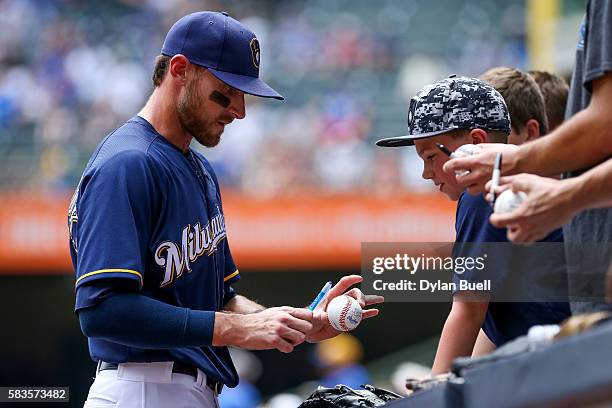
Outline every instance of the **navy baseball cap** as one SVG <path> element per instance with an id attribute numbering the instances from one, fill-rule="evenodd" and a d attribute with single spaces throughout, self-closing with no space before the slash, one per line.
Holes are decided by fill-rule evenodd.
<path id="1" fill-rule="evenodd" d="M 500 131 L 510 135 L 511 128 L 509 112 L 505 102 L 501 94 L 491 86 L 476 78 L 460 77 L 453 75 L 448 78 L 426 86 L 411 99 L 408 114 L 408 135 L 394 137 L 378 140 L 375 145 L 387 147 L 406 146 L 414 146 L 414 140 L 431 137 L 457 129 L 471 129 L 478 128 L 490 131 Z"/>
<path id="2" fill-rule="evenodd" d="M 180 19 L 169 29 L 160 53 L 170 57 L 181 53 L 192 63 L 206 68 L 216 77 L 228 85 L 241 91 L 256 96 L 284 100 L 282 96 L 259 78 L 260 54 L 260 45 L 254 33 L 239 22 L 224 12 L 196 12 L 185 16 Z"/>

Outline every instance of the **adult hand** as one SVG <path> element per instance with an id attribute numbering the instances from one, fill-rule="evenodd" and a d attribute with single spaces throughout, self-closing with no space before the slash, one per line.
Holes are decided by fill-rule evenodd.
<path id="1" fill-rule="evenodd" d="M 313 313 L 305 308 L 285 307 L 267 308 L 260 312 L 248 314 L 231 314 L 217 313 L 215 324 L 215 337 L 219 326 L 219 340 L 213 341 L 213 345 L 231 345 L 250 350 L 259 350 L 276 349 L 285 353 L 292 352 L 294 348 L 305 340 L 306 334 L 312 332 L 313 326 L 312 321 Z"/>
<path id="2" fill-rule="evenodd" d="M 352 286 L 363 281 L 362 277 L 358 275 L 350 275 L 342 277 L 339 282 L 331 288 L 327 294 L 317 306 L 314 311 L 312 321 L 313 325 L 312 330 L 306 335 L 306 341 L 313 343 L 334 337 L 341 333 L 333 328 L 329 322 L 326 310 L 330 301 L 336 297 L 342 295 L 346 295 L 355 299 L 359 303 L 363 310 L 362 318 L 365 319 L 379 315 L 379 309 L 364 309 L 368 306 L 384 302 L 384 297 L 375 295 L 364 295 L 358 288 L 348 289 Z"/>
<path id="3" fill-rule="evenodd" d="M 456 176 L 457 182 L 466 188 L 470 194 L 476 195 L 485 191 L 485 185 L 491 178 L 494 164 L 497 153 L 502 153 L 502 174 L 510 174 L 515 165 L 516 158 L 519 147 L 515 145 L 504 144 L 500 143 L 482 143 L 477 145 L 483 150 L 480 153 L 465 157 L 453 159 L 446 162 L 443 167 L 444 172 L 453 174 L 457 171 L 462 172 L 469 171 L 469 173 Z"/>
<path id="4" fill-rule="evenodd" d="M 520 243 L 532 242 L 542 239 L 552 231 L 567 223 L 580 209 L 578 203 L 574 198 L 573 191 L 577 183 L 572 179 L 560 180 L 528 174 L 520 174 L 515 176 L 500 177 L 500 188 L 496 189 L 497 194 L 509 188 L 516 192 L 523 191 L 527 196 L 518 208 L 510 213 L 500 214 L 493 213 L 490 217 L 491 224 L 499 228 L 508 227 L 507 237 L 510 241 Z M 490 183 L 487 183 L 486 188 L 490 190 Z"/>

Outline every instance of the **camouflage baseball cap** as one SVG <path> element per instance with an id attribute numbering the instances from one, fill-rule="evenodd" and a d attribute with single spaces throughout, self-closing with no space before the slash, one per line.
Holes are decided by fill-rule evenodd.
<path id="1" fill-rule="evenodd" d="M 375 142 L 379 146 L 391 147 L 402 146 L 413 146 L 415 139 L 428 138 L 456 129 L 471 129 L 478 128 L 490 131 L 499 131 L 509 134 L 511 130 L 510 118 L 507 106 L 501 94 L 491 86 L 478 79 L 452 75 L 448 78 L 426 86 L 411 99 L 408 114 L 408 135 L 400 136 L 382 139 Z"/>

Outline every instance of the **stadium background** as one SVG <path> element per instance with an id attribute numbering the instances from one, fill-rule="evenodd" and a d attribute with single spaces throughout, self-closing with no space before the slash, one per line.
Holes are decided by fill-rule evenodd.
<path id="1" fill-rule="evenodd" d="M 82 403 L 95 370 L 74 314 L 74 274 L 68 258 L 66 206 L 91 152 L 105 134 L 138 111 L 151 91 L 150 72 L 168 27 L 183 14 L 202 9 L 226 11 L 257 32 L 262 48 L 262 75 L 287 98 L 284 103 L 248 98 L 246 119 L 227 128 L 220 146 L 203 152 L 212 161 L 222 184 L 230 243 L 243 277 L 237 290 L 268 305 L 307 305 L 326 280 L 358 272 L 361 241 L 452 241 L 454 206 L 420 179 L 421 163 L 412 149 L 381 149 L 373 146 L 374 139 L 404 133 L 407 102 L 418 88 L 453 73 L 475 77 L 492 66 L 505 65 L 526 69 L 546 69 L 568 76 L 571 71 L 578 29 L 584 10 L 584 0 L 430 0 L 399 0 L 379 2 L 339 0 L 283 1 L 188 1 L 182 0 L 56 1 L 0 0 L 0 303 L 3 321 L 0 331 L 0 386 L 71 386 L 71 407 Z M 391 385 L 391 376 L 402 361 L 430 365 L 448 304 L 389 303 L 383 306 L 381 317 L 367 322 L 353 333 L 363 345 L 363 363 L 377 384 Z M 321 362 L 316 360 L 314 346 L 303 345 L 290 355 L 273 352 L 255 352 L 263 370 L 255 382 L 265 401 L 281 391 L 311 391 L 321 374 Z"/>

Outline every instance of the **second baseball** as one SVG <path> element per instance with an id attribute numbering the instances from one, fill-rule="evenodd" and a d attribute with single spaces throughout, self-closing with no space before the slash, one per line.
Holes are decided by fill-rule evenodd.
<path id="1" fill-rule="evenodd" d="M 499 214 L 508 213 L 513 211 L 518 208 L 527 196 L 524 192 L 520 191 L 517 193 L 515 193 L 511 190 L 504 190 L 495 201 L 494 208 L 494 212 Z"/>
<path id="2" fill-rule="evenodd" d="M 328 317 L 329 321 L 333 328 L 339 331 L 348 331 L 352 330 L 358 326 L 362 319 L 362 309 L 357 301 L 353 298 L 345 295 L 341 295 L 331 300 L 327 308 Z"/>

